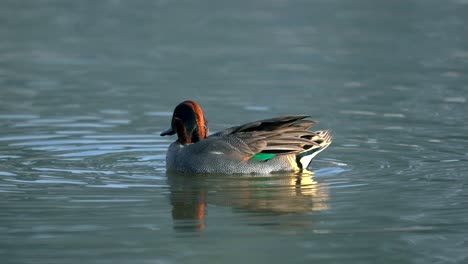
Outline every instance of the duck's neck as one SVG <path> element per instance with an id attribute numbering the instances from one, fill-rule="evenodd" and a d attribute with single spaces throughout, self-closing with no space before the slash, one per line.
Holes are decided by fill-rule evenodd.
<path id="1" fill-rule="evenodd" d="M 175 123 L 176 129 L 178 137 L 178 142 L 181 144 L 189 144 L 198 142 L 202 140 L 207 137 L 207 132 L 204 126 L 205 125 L 201 125 L 196 122 L 190 124 L 182 122 L 182 120 L 176 118 Z"/>

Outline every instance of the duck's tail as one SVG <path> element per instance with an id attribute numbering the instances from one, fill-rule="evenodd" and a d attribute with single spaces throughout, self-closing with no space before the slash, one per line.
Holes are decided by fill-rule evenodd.
<path id="1" fill-rule="evenodd" d="M 332 138 L 330 134 L 329 130 L 324 130 L 322 131 L 317 131 L 315 132 L 316 134 L 311 140 L 317 144 L 313 146 L 315 147 L 310 148 L 303 152 L 298 153 L 296 156 L 296 160 L 298 167 L 302 170 L 306 170 L 313 158 L 319 153 L 327 148 L 332 142 Z"/>

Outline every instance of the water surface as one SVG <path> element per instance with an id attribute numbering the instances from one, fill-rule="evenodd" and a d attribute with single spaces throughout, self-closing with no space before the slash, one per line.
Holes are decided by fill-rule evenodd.
<path id="1" fill-rule="evenodd" d="M 468 137 L 468 59 L 467 22 L 468 2 L 463 0 L 437 1 L 338 1 L 116 1 L 4 1 L 0 13 L 0 206 L 0 257 L 3 263 L 332 263 L 466 263 L 468 259 L 468 197 L 467 193 Z M 332 129 L 334 144 L 314 160 L 307 175 L 281 173 L 269 176 L 183 175 L 165 173 L 165 150 L 174 138 L 158 137 L 170 124 L 171 112 L 177 103 L 191 98 L 200 103 L 213 131 L 250 121 L 285 114 L 309 114 L 320 123 L 316 129 Z"/>

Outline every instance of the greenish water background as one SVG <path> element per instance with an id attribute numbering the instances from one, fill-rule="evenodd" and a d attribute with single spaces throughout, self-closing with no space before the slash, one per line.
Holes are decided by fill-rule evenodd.
<path id="1" fill-rule="evenodd" d="M 463 0 L 355 1 L 2 1 L 0 11 L 0 254 L 3 263 L 264 263 L 465 263 L 468 259 L 468 197 L 467 193 L 468 129 L 468 40 L 468 2 Z M 331 128 L 334 138 L 334 144 L 315 159 L 310 168 L 315 174 L 301 177 L 285 174 L 257 177 L 193 176 L 168 175 L 165 171 L 165 151 L 172 139 L 157 136 L 170 125 L 171 112 L 177 103 L 187 99 L 197 100 L 203 108 L 212 131 L 254 120 L 285 114 L 309 114 L 320 123 L 316 129 Z"/>

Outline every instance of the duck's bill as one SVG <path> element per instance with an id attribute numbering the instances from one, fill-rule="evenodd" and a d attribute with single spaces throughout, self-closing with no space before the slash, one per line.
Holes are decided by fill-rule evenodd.
<path id="1" fill-rule="evenodd" d="M 160 136 L 173 135 L 175 134 L 175 131 L 171 128 L 169 128 L 169 129 L 160 133 Z"/>

